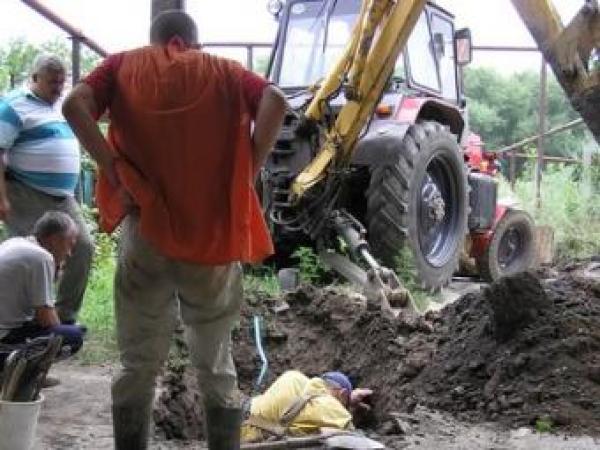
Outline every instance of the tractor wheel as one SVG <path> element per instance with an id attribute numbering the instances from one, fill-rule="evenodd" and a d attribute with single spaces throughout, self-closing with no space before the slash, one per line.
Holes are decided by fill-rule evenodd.
<path id="1" fill-rule="evenodd" d="M 509 209 L 498 223 L 488 247 L 483 255 L 478 261 L 478 266 L 481 277 L 489 281 L 493 281 L 501 277 L 524 271 L 532 267 L 535 258 L 534 237 L 534 222 L 530 215 L 523 211 Z"/>
<path id="2" fill-rule="evenodd" d="M 377 166 L 372 169 L 370 183 L 367 193 L 367 221 L 369 242 L 375 255 L 390 267 L 401 270 L 398 266 L 398 256 L 405 245 L 410 249 L 417 274 L 424 288 L 437 289 L 447 284 L 458 266 L 459 257 L 467 231 L 468 197 L 466 171 L 462 152 L 455 137 L 437 122 L 422 122 L 412 126 L 404 137 L 402 147 L 394 164 Z"/>

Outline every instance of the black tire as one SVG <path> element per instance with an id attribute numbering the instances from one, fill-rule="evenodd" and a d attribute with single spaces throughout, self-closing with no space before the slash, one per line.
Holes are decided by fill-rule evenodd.
<path id="1" fill-rule="evenodd" d="M 478 266 L 481 278 L 492 282 L 503 276 L 525 271 L 532 267 L 535 257 L 535 227 L 534 222 L 530 215 L 524 211 L 516 210 L 508 210 L 498 223 L 486 251 L 478 261 Z"/>
<path id="2" fill-rule="evenodd" d="M 468 193 L 466 170 L 462 153 L 455 136 L 437 122 L 422 122 L 412 126 L 405 136 L 395 164 L 377 166 L 373 167 L 367 195 L 367 221 L 369 242 L 376 257 L 389 267 L 397 269 L 398 256 L 405 245 L 410 249 L 415 268 L 422 287 L 429 289 L 437 289 L 447 284 L 458 267 L 459 257 L 467 231 Z M 424 199 L 429 193 L 429 200 Z"/>

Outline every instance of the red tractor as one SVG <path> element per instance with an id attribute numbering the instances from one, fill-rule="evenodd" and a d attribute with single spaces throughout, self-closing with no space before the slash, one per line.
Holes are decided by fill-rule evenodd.
<path id="1" fill-rule="evenodd" d="M 526 270 L 533 265 L 535 258 L 535 226 L 532 217 L 526 212 L 517 208 L 510 202 L 496 201 L 497 189 L 492 188 L 490 194 L 495 200 L 488 205 L 495 205 L 493 215 L 488 211 L 471 211 L 469 219 L 469 233 L 467 241 L 468 256 L 474 260 L 479 274 L 482 278 L 491 281 L 502 276 Z M 480 183 L 479 179 L 498 176 L 497 155 L 493 152 L 488 152 L 484 150 L 482 141 L 479 135 L 471 132 L 464 150 L 465 160 L 471 172 L 469 176 L 472 185 Z"/>
<path id="2" fill-rule="evenodd" d="M 533 252 L 532 222 L 528 215 L 498 204 L 493 160 L 481 147 L 468 129 L 467 111 L 462 79 L 462 67 L 471 61 L 471 43 L 469 29 L 455 30 L 453 15 L 433 3 L 426 3 L 379 99 L 378 105 L 359 137 L 349 163 L 330 169 L 325 179 L 314 187 L 299 201 L 294 201 L 293 185 L 297 177 L 318 155 L 319 148 L 327 134 L 322 122 L 333 123 L 347 101 L 342 91 L 333 94 L 322 103 L 327 113 L 319 125 L 305 123 L 303 119 L 316 90 L 310 88 L 332 70 L 350 39 L 361 8 L 361 0 L 290 0 L 285 3 L 274 1 L 270 5 L 279 21 L 279 28 L 268 70 L 268 77 L 286 92 L 292 110 L 285 122 L 281 135 L 261 176 L 260 191 L 264 209 L 272 230 L 279 258 L 287 256 L 298 246 L 313 245 L 321 255 L 338 253 L 335 268 L 350 279 L 360 264 L 376 269 L 379 262 L 400 271 L 399 255 L 408 248 L 423 288 L 438 289 L 447 284 L 459 268 L 459 261 L 466 244 L 471 243 L 469 254 L 476 259 L 483 277 L 490 279 L 527 268 L 531 263 Z"/>

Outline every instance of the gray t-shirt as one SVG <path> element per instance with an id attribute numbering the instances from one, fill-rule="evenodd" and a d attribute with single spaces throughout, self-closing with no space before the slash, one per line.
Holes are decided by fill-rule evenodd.
<path id="1" fill-rule="evenodd" d="M 15 237 L 0 243 L 0 339 L 8 334 L 11 329 L 20 327 L 24 323 L 33 319 L 35 314 L 35 307 L 46 306 L 54 306 L 53 293 L 53 285 L 55 266 L 53 257 L 49 252 L 39 245 L 34 237 Z"/>

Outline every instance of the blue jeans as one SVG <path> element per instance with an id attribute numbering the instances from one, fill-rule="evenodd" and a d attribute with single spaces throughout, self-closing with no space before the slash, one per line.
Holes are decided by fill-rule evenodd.
<path id="1" fill-rule="evenodd" d="M 85 331 L 78 325 L 60 325 L 44 328 L 33 322 L 26 322 L 21 327 L 10 330 L 10 333 L 0 340 L 0 344 L 9 347 L 13 345 L 17 348 L 19 344 L 25 343 L 29 339 L 46 336 L 55 335 L 59 335 L 63 337 L 61 349 L 61 355 L 66 353 L 70 356 L 74 355 L 81 347 L 83 343 L 83 338 Z M 6 358 L 11 353 L 8 351 L 0 351 L 0 367 L 2 367 Z"/>

